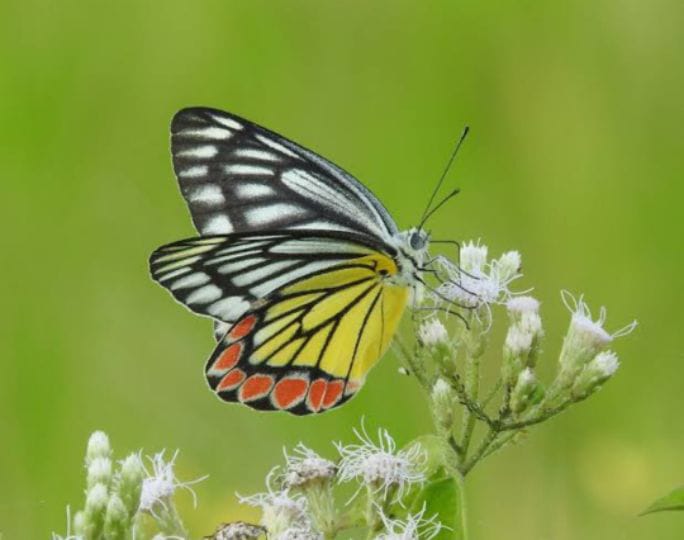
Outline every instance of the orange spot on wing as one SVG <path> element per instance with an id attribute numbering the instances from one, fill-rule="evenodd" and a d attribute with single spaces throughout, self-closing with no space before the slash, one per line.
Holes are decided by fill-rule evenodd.
<path id="1" fill-rule="evenodd" d="M 237 340 L 242 338 L 251 332 L 255 325 L 257 320 L 255 315 L 248 315 L 236 323 L 231 329 L 228 335 L 230 339 Z"/>
<path id="2" fill-rule="evenodd" d="M 241 401 L 251 401 L 262 397 L 268 394 L 274 383 L 273 376 L 256 374 L 249 377 L 241 387 L 239 396 Z"/>
<path id="3" fill-rule="evenodd" d="M 326 381 L 323 379 L 317 379 L 311 383 L 309 390 L 308 397 L 308 406 L 312 411 L 317 412 L 320 408 L 325 394 L 326 386 Z"/>
<path id="4" fill-rule="evenodd" d="M 288 377 L 279 381 L 276 385 L 273 392 L 273 397 L 275 405 L 281 409 L 287 409 L 299 402 L 304 398 L 308 385 L 308 380 L 300 377 Z"/>
<path id="5" fill-rule="evenodd" d="M 341 380 L 335 380 L 328 383 L 323 400 L 322 406 L 326 409 L 331 407 L 341 398 L 344 387 L 344 382 Z"/>
<path id="6" fill-rule="evenodd" d="M 233 389 L 243 381 L 245 377 L 245 373 L 239 369 L 234 369 L 225 376 L 223 378 L 216 387 L 216 391 L 219 392 Z"/>
<path id="7" fill-rule="evenodd" d="M 212 367 L 212 371 L 227 371 L 233 368 L 238 363 L 243 347 L 242 343 L 237 342 L 231 345 L 222 352 Z"/>

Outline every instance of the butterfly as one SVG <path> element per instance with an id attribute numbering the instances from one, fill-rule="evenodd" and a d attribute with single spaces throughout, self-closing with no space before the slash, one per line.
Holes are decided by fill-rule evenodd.
<path id="1" fill-rule="evenodd" d="M 191 311 L 213 319 L 217 345 L 206 364 L 205 373 L 209 386 L 221 400 L 241 403 L 255 409 L 285 411 L 299 415 L 324 412 L 344 403 L 359 391 L 369 371 L 386 352 L 408 303 L 420 294 L 429 238 L 421 226 L 401 231 L 379 200 L 349 173 L 315 153 L 275 133 L 235 115 L 211 108 L 185 108 L 174 116 L 171 126 L 171 147 L 175 174 L 200 236 L 161 246 L 150 257 L 151 277 Z"/>

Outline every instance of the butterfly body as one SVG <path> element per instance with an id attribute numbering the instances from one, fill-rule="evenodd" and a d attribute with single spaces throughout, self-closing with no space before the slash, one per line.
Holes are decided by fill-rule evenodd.
<path id="1" fill-rule="evenodd" d="M 346 402 L 363 385 L 367 373 L 387 349 L 407 304 L 420 293 L 422 267 L 427 251 L 427 235 L 421 230 L 399 231 L 384 207 L 366 188 L 347 173 L 312 152 L 243 119 L 214 109 L 194 108 L 179 112 L 172 123 L 172 147 L 175 171 L 200 236 L 161 247 L 153 253 L 150 260 L 152 276 L 178 300 L 195 313 L 214 319 L 218 344 L 206 365 L 205 374 L 210 387 L 223 400 L 240 402 L 254 408 L 304 414 L 322 412 Z"/>

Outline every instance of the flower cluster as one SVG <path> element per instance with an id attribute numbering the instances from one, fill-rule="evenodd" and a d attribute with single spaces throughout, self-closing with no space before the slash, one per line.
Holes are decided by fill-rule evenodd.
<path id="1" fill-rule="evenodd" d="M 582 296 L 577 299 L 565 291 L 562 300 L 571 312 L 570 323 L 559 355 L 558 372 L 547 388 L 539 379 L 536 372 L 544 335 L 539 301 L 530 295 L 511 291 L 510 284 L 520 276 L 521 256 L 517 251 L 510 251 L 493 260 L 488 260 L 488 248 L 480 243 L 467 242 L 460 249 L 460 260 L 458 265 L 439 255 L 431 261 L 433 273 L 438 283 L 432 289 L 432 308 L 421 309 L 428 312 L 417 330 L 417 340 L 421 346 L 418 359 L 405 354 L 405 364 L 430 395 L 431 406 L 437 431 L 454 454 L 447 461 L 465 476 L 479 460 L 515 440 L 522 430 L 549 418 L 591 395 L 616 373 L 620 363 L 616 353 L 607 349 L 614 339 L 628 334 L 636 327 L 636 321 L 612 334 L 605 329 L 606 310 L 602 307 L 596 320 Z M 480 379 L 481 365 L 485 360 L 497 306 L 504 306 L 508 316 L 508 327 L 503 341 L 498 381 L 485 392 Z M 486 424 L 488 431 L 475 449 L 471 449 L 477 421 Z M 454 325 L 450 319 L 456 314 L 466 324 Z M 456 420 L 459 404 L 462 417 L 460 426 Z"/>
<path id="2" fill-rule="evenodd" d="M 53 539 L 74 540 L 138 538 L 143 516 L 149 515 L 160 533 L 154 538 L 185 538 L 187 534 L 175 509 L 172 497 L 179 487 L 188 489 L 195 496 L 189 486 L 203 478 L 190 482 L 180 482 L 173 471 L 177 451 L 168 462 L 164 460 L 164 451 L 149 458 L 152 466 L 152 471 L 146 470 L 140 452 L 132 453 L 116 464 L 112 460 L 112 452 L 107 434 L 97 430 L 91 436 L 88 442 L 85 461 L 86 467 L 86 487 L 84 508 L 76 513 L 72 519 L 67 510 L 67 532 L 65 537 L 53 533 Z"/>

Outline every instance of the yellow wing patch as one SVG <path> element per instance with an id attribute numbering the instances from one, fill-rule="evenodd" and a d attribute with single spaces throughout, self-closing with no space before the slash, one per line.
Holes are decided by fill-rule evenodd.
<path id="1" fill-rule="evenodd" d="M 282 299 L 274 301 L 264 312 L 264 325 L 255 333 L 254 348 L 250 360 L 251 364 L 264 364 L 271 367 L 299 366 L 319 369 L 332 376 L 353 382 L 356 388 L 362 383 L 367 373 L 387 349 L 406 305 L 409 293 L 407 288 L 389 283 L 385 278 L 397 273 L 396 263 L 388 256 L 378 253 L 349 260 L 332 269 L 301 280 L 282 291 Z"/>

